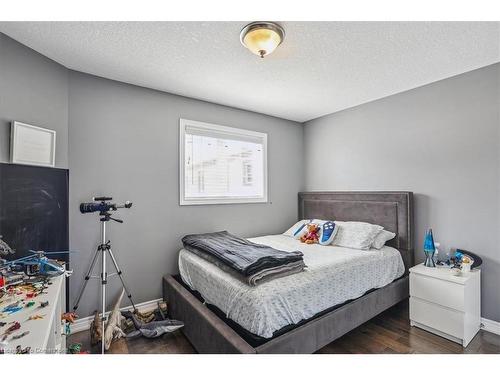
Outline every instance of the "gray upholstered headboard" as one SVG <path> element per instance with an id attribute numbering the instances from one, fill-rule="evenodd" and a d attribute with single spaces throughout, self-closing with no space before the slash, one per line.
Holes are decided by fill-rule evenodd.
<path id="1" fill-rule="evenodd" d="M 300 192 L 299 197 L 299 219 L 310 219 L 314 218 L 328 220 L 351 221 L 361 221 L 379 225 L 392 232 L 396 233 L 396 237 L 388 243 L 388 245 L 397 248 L 401 253 L 407 269 L 413 265 L 413 192 Z"/>

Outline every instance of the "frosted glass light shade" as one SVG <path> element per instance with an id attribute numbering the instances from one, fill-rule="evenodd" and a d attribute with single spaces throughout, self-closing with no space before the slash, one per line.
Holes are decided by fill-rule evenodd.
<path id="1" fill-rule="evenodd" d="M 273 52 L 282 42 L 284 38 L 284 30 L 277 24 L 269 22 L 255 22 L 248 25 L 241 31 L 240 38 L 243 45 L 253 53 L 263 58 L 265 56 Z"/>

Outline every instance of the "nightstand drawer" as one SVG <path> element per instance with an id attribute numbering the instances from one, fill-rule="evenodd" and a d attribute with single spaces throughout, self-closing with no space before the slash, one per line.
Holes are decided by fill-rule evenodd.
<path id="1" fill-rule="evenodd" d="M 410 318 L 411 320 L 425 325 L 455 337 L 460 338 L 464 338 L 464 312 L 456 311 L 428 302 L 424 301 L 414 297 L 410 297 Z"/>
<path id="2" fill-rule="evenodd" d="M 431 302 L 460 311 L 465 311 L 464 306 L 464 287 L 463 285 L 426 276 L 413 273 L 410 273 L 410 296 L 414 296 L 426 301 Z"/>

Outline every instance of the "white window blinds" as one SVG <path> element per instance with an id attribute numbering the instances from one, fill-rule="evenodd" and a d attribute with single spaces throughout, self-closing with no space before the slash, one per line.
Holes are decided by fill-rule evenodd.
<path id="1" fill-rule="evenodd" d="M 180 133 L 181 165 L 181 195 L 180 200 L 181 204 L 240 203 L 267 202 L 267 134 L 181 119 Z"/>

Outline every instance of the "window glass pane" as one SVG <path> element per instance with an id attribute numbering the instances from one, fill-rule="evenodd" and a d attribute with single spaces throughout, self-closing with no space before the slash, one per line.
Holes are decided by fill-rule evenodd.
<path id="1" fill-rule="evenodd" d="M 208 198 L 264 198 L 264 153 L 263 144 L 254 137 L 246 139 L 242 137 L 231 136 L 225 137 L 215 131 L 210 135 L 207 131 L 201 132 L 193 132 L 185 134 L 185 143 L 184 174 L 185 180 L 184 189 L 185 199 Z"/>

